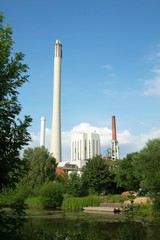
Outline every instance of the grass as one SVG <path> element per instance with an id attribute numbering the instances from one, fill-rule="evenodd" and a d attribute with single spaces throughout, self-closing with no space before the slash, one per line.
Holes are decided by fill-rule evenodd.
<path id="1" fill-rule="evenodd" d="M 72 197 L 64 199 L 62 205 L 62 209 L 77 210 L 83 209 L 83 207 L 92 206 L 99 206 L 100 202 L 100 198 L 97 196 L 87 196 L 89 197 L 84 197 L 78 198 Z"/>
<path id="2" fill-rule="evenodd" d="M 127 196 L 119 195 L 108 195 L 106 196 L 102 196 L 100 197 L 101 201 L 101 202 L 110 203 L 121 203 L 125 201 L 126 200 L 128 200 L 128 197 Z"/>
<path id="3" fill-rule="evenodd" d="M 108 195 L 106 196 L 90 196 L 78 198 L 74 198 L 74 197 L 64 199 L 62 206 L 62 209 L 78 210 L 83 209 L 83 207 L 93 206 L 95 207 L 101 205 L 99 204 L 103 202 L 108 203 L 123 202 L 128 199 L 126 196 L 118 195 Z"/>

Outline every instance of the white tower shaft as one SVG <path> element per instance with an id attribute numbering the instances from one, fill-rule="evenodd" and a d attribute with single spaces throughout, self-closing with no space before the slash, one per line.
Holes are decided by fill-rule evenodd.
<path id="1" fill-rule="evenodd" d="M 53 100 L 53 106 L 52 125 L 52 132 L 51 147 L 51 151 L 50 151 L 56 159 L 57 163 L 61 161 L 61 65 L 62 51 L 62 47 L 61 42 L 57 40 L 55 45 L 54 52 L 54 81 Z"/>
<path id="2" fill-rule="evenodd" d="M 40 138 L 40 147 L 45 146 L 45 131 L 46 121 L 45 117 L 41 117 L 41 125 Z"/>

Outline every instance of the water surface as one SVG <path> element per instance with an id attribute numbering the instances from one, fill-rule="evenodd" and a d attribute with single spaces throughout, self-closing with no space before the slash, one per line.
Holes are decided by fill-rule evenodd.
<path id="1" fill-rule="evenodd" d="M 160 239 L 160 230 L 158 224 L 150 224 L 143 222 L 126 222 L 125 216 L 117 215 L 113 215 L 101 213 L 102 214 L 92 213 L 70 213 L 47 211 L 43 211 L 43 213 L 40 211 L 29 211 L 27 221 L 24 227 L 24 239 L 37 240 L 37 239 L 52 240 L 111 240 L 109 239 L 118 240 L 156 240 Z"/>

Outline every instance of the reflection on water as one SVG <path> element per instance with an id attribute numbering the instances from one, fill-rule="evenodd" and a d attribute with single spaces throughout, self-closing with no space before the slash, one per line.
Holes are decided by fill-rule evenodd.
<path id="1" fill-rule="evenodd" d="M 159 226 L 139 223 L 126 223 L 118 221 L 119 222 L 110 222 L 102 220 L 98 217 L 97 221 L 96 219 L 91 217 L 89 219 L 79 218 L 78 216 L 75 218 L 59 215 L 55 216 L 50 216 L 46 217 L 42 216 L 28 218 L 27 222 L 25 225 L 23 235 L 23 239 L 38 240 L 82 240 L 125 240 L 158 240 L 160 235 Z"/>

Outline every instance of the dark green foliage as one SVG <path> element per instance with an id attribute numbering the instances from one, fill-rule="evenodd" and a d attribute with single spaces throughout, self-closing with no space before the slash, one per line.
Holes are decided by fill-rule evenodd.
<path id="1" fill-rule="evenodd" d="M 26 170 L 25 161 L 21 160 L 19 156 L 21 150 L 24 146 L 28 144 L 30 137 L 29 132 L 28 134 L 27 129 L 30 125 L 32 119 L 28 116 L 25 116 L 23 121 L 19 119 L 19 115 L 21 111 L 22 107 L 18 101 L 18 88 L 20 87 L 27 81 L 28 77 L 27 73 L 28 67 L 27 65 L 23 63 L 24 54 L 22 52 L 13 54 L 12 49 L 13 42 L 12 37 L 12 30 L 10 26 L 3 23 L 4 17 L 0 14 L 0 174 L 1 178 L 0 185 L 0 190 L 4 187 L 9 186 L 13 187 Z"/>
<path id="2" fill-rule="evenodd" d="M 102 157 L 103 156 L 97 156 L 90 159 L 88 159 L 85 166 L 83 167 L 82 172 L 82 180 L 83 184 L 90 194 L 99 194 L 103 192 L 106 192 L 109 188 L 110 190 L 111 182 L 111 174 L 109 170 L 109 167 L 106 162 Z"/>
<path id="3" fill-rule="evenodd" d="M 44 184 L 40 191 L 40 195 L 42 204 L 44 208 L 54 208 L 61 207 L 61 206 L 63 199 L 63 189 L 61 185 L 62 184 L 54 183 L 47 183 L 49 184 Z"/>
<path id="4" fill-rule="evenodd" d="M 127 154 L 127 155 L 124 159 L 119 161 L 117 167 L 116 165 L 115 173 L 115 177 L 114 181 L 115 181 L 118 187 L 121 187 L 125 189 L 126 190 L 138 190 L 139 188 L 140 183 L 139 179 L 140 178 L 135 175 L 135 167 L 133 163 L 134 159 L 134 157 L 138 155 L 138 153 L 130 153 L 132 154 Z"/>
<path id="5" fill-rule="evenodd" d="M 154 205 L 153 203 L 153 210 L 154 214 L 158 214 L 159 216 L 160 210 L 160 194 L 159 193 L 157 194 L 155 193 L 152 195 L 154 200 L 153 201 Z"/>
<path id="6" fill-rule="evenodd" d="M 70 196 L 76 197 L 80 197 L 83 193 L 82 184 L 82 180 L 80 176 L 80 175 L 77 174 L 77 172 L 73 172 L 69 175 L 68 179 L 67 190 L 67 194 Z"/>
<path id="7" fill-rule="evenodd" d="M 18 90 L 28 79 L 27 70 L 28 72 L 28 66 L 23 63 L 24 55 L 22 52 L 17 53 L 13 53 L 13 49 L 12 30 L 10 26 L 4 23 L 4 18 L 2 14 L 0 14 L 0 190 L 1 198 L 0 205 L 6 206 L 10 206 L 10 209 L 0 210 L 0 239 L 21 239 L 20 231 L 24 220 L 24 214 L 23 209 L 24 203 L 22 198 L 13 194 L 13 190 L 8 188 L 14 188 L 17 183 L 27 170 L 27 166 L 26 161 L 20 158 L 20 151 L 27 145 L 30 140 L 30 136 L 27 129 L 30 125 L 32 120 L 31 120 L 30 116 L 24 116 L 23 122 L 19 117 L 22 107 L 18 100 Z M 8 193 L 12 196 L 11 198 L 8 197 Z"/>
<path id="8" fill-rule="evenodd" d="M 0 195 L 0 206 L 4 206 L 9 207 L 17 201 L 22 201 L 24 202 L 27 198 L 39 196 L 39 192 L 42 185 L 47 182 L 51 182 L 54 180 L 55 176 L 55 169 L 57 165 L 54 158 L 52 157 L 44 147 L 41 148 L 30 149 L 28 149 L 24 151 L 24 155 L 23 159 L 26 163 L 26 168 L 28 169 L 28 173 L 27 173 L 22 177 L 21 181 L 17 184 L 16 185 L 14 189 L 4 188 L 1 194 Z"/>
<path id="9" fill-rule="evenodd" d="M 24 151 L 23 160 L 27 162 L 28 164 L 29 171 L 25 178 L 24 177 L 23 182 L 25 182 L 34 188 L 39 187 L 41 187 L 45 182 L 49 182 L 54 180 L 56 176 L 55 171 L 57 164 L 55 158 L 50 155 L 48 151 L 45 147 L 37 147 L 33 149 L 29 148 Z"/>
<path id="10" fill-rule="evenodd" d="M 0 206 L 5 207 L 11 207 L 12 205 L 16 205 L 16 202 L 24 202 L 26 198 L 32 194 L 33 194 L 33 190 L 30 186 L 26 184 L 26 186 L 22 185 L 19 184 L 14 190 L 12 189 L 3 189 L 3 190 L 0 195 Z"/>
<path id="11" fill-rule="evenodd" d="M 156 138 L 158 139 L 149 140 L 145 147 L 139 152 L 137 156 L 134 157 L 134 166 L 136 171 L 135 173 L 138 178 L 139 176 L 139 178 L 141 182 L 141 188 L 148 191 L 153 195 L 156 195 L 160 193 L 160 138 Z"/>
<path id="12" fill-rule="evenodd" d="M 4 239 L 5 240 L 9 239 L 16 240 L 21 240 L 22 238 L 21 232 L 22 232 L 24 221 L 25 223 L 25 214 L 23 208 L 23 202 L 16 202 L 10 209 L 6 210 L 0 210 L 0 239 Z"/>

